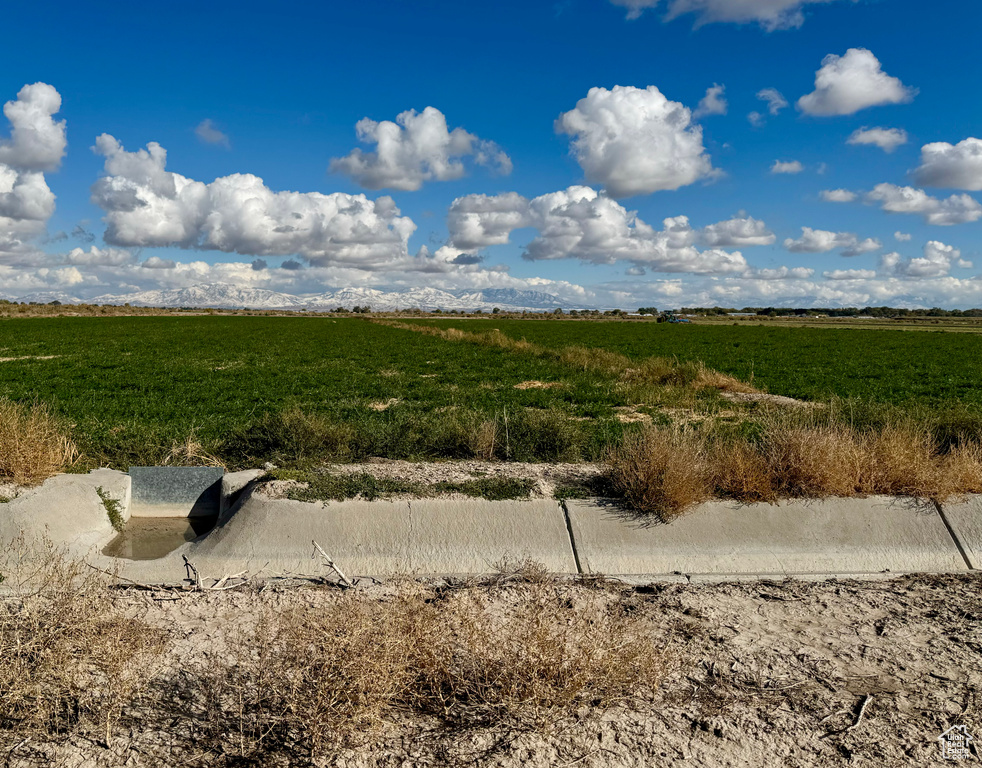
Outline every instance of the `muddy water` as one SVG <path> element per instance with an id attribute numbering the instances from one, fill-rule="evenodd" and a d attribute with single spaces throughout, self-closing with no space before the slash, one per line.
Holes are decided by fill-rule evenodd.
<path id="1" fill-rule="evenodd" d="M 209 531 L 214 527 L 216 519 L 212 517 L 182 518 L 147 518 L 135 517 L 128 520 L 123 531 L 119 534 L 104 548 L 103 553 L 108 556 L 132 560 L 150 560 L 162 557 L 188 542 Z"/>

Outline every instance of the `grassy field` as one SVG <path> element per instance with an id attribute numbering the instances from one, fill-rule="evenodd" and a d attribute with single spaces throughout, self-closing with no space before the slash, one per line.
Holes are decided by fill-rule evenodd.
<path id="1" fill-rule="evenodd" d="M 838 327 L 836 320 L 808 327 L 779 326 L 777 322 L 762 324 L 727 324 L 715 323 L 682 325 L 648 322 L 615 322 L 490 319 L 423 321 L 427 324 L 476 331 L 496 328 L 509 337 L 553 348 L 575 344 L 615 351 L 636 359 L 654 356 L 703 361 L 709 367 L 753 383 L 771 393 L 809 400 L 823 400 L 832 396 L 861 398 L 885 403 L 941 405 L 968 403 L 982 407 L 982 337 L 977 334 Z"/>
<path id="2" fill-rule="evenodd" d="M 270 462 L 304 470 L 328 461 L 358 461 L 375 456 L 406 459 L 486 459 L 553 462 L 609 459 L 622 476 L 621 491 L 640 508 L 676 512 L 714 494 L 749 500 L 830 494 L 907 493 L 941 497 L 982 486 L 982 387 L 982 338 L 973 334 L 756 325 L 672 325 L 647 322 L 494 319 L 421 321 L 324 317 L 227 316 L 0 318 L 0 442 L 19 469 L 0 467 L 0 474 L 34 483 L 80 455 L 76 467 L 212 462 L 239 469 Z M 724 400 L 733 393 L 753 393 L 743 381 L 775 394 L 825 402 L 826 408 L 782 408 Z M 663 431 L 635 440 L 648 423 Z M 44 438 L 16 446 L 24 432 Z M 828 448 L 819 462 L 819 442 Z"/>
<path id="3" fill-rule="evenodd" d="M 403 457 L 454 454 L 453 446 L 426 444 L 425 431 L 436 441 L 457 438 L 443 433 L 454 419 L 477 414 L 511 420 L 510 441 L 520 439 L 521 422 L 529 413 L 602 422 L 598 430 L 616 429 L 612 408 L 625 404 L 610 380 L 557 363 L 487 347 L 449 344 L 443 340 L 354 319 L 221 317 L 135 317 L 123 318 L 0 319 L 0 395 L 14 401 L 41 401 L 70 421 L 81 451 L 93 459 L 119 465 L 163 460 L 159 454 L 193 434 L 206 448 L 234 442 L 243 450 L 263 451 L 272 415 L 293 412 L 322 418 L 306 426 L 317 432 L 325 423 L 348 425 L 368 442 L 353 452 Z M 553 387 L 515 388 L 529 381 L 561 384 Z M 520 443 L 513 458 L 523 458 Z"/>

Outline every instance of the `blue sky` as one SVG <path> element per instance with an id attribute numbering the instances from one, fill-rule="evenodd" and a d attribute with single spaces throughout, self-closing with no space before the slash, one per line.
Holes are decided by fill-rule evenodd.
<path id="1" fill-rule="evenodd" d="M 6 44 L 0 52 L 0 95 L 16 117 L 0 127 L 0 296 L 62 291 L 83 298 L 217 282 L 309 294 L 342 287 L 533 288 L 590 306 L 833 305 L 982 306 L 982 133 L 977 40 L 982 8 L 975 2 L 887 0 L 566 0 L 552 3 L 169 3 L 162 5 L 40 2 L 5 10 Z M 167 152 L 143 153 L 152 141 Z"/>

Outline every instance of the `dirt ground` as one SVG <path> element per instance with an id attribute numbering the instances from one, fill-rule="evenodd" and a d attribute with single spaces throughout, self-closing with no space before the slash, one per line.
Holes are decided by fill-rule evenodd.
<path id="1" fill-rule="evenodd" d="M 350 464 L 325 464 L 320 467 L 323 471 L 334 474 L 347 475 L 366 473 L 378 478 L 393 479 L 428 485 L 442 482 L 460 482 L 484 478 L 529 480 L 534 483 L 530 494 L 530 498 L 552 498 L 557 487 L 583 484 L 603 473 L 605 466 L 595 463 L 548 463 L 498 462 L 473 460 L 469 461 L 420 462 L 386 459 L 375 459 L 369 462 Z M 272 498 L 283 496 L 291 486 L 289 481 L 274 481 L 266 484 L 263 491 Z M 441 494 L 448 498 L 469 498 L 461 494 Z"/>
<path id="2" fill-rule="evenodd" d="M 0 765 L 13 766 L 335 765 L 356 768 L 372 766 L 605 766 L 900 766 L 947 765 L 936 740 L 949 727 L 962 723 L 979 741 L 963 764 L 977 763 L 982 740 L 982 575 L 902 577 L 883 581 L 772 582 L 631 586 L 612 581 L 601 583 L 557 582 L 571 602 L 600 590 L 648 615 L 665 641 L 670 670 L 653 700 L 597 712 L 586 706 L 545 732 L 495 728 L 461 729 L 408 717 L 362 737 L 359 744 L 311 762 L 275 751 L 249 762 L 234 760 L 196 742 L 194 732 L 174 718 L 147 720 L 129 712 L 109 743 L 76 735 L 62 741 L 14 740 L 0 732 Z M 174 668 L 225 654 L 265 608 L 279 609 L 302 604 L 317 606 L 338 598 L 338 590 L 328 587 L 267 587 L 262 590 L 192 593 L 128 589 L 113 593 L 131 612 L 172 637 L 167 663 Z M 486 590 L 488 600 L 513 599 L 527 584 L 505 584 L 456 587 Z M 382 600 L 395 587 L 365 580 L 356 586 L 364 600 Z"/>

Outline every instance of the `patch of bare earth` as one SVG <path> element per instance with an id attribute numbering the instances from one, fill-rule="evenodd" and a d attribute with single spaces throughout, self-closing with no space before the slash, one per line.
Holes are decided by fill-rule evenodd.
<path id="1" fill-rule="evenodd" d="M 0 357 L 0 363 L 27 360 L 50 360 L 61 356 L 59 355 L 43 355 L 41 356 L 28 356 L 6 357 Z"/>
<path id="2" fill-rule="evenodd" d="M 401 401 L 397 398 L 389 398 L 388 400 L 375 402 L 370 403 L 368 407 L 375 411 L 384 411 L 397 404 Z"/>
<path id="3" fill-rule="evenodd" d="M 376 459 L 367 463 L 349 464 L 327 464 L 321 468 L 329 474 L 348 475 L 368 474 L 378 479 L 389 479 L 429 485 L 446 482 L 457 483 L 487 478 L 518 480 L 531 480 L 534 484 L 530 495 L 532 499 L 552 498 L 556 487 L 584 484 L 605 472 L 603 465 L 594 463 L 565 463 L 553 464 L 510 462 L 469 461 L 427 462 L 412 462 L 400 460 Z M 284 498 L 295 484 L 294 481 L 273 481 L 263 486 L 262 492 L 272 498 Z M 466 498 L 459 494 L 446 494 L 447 498 Z"/>
<path id="4" fill-rule="evenodd" d="M 744 392 L 722 391 L 719 396 L 729 401 L 736 403 L 760 403 L 779 406 L 797 408 L 817 408 L 824 407 L 824 404 L 799 400 L 794 398 L 778 395 L 755 392 Z"/>
<path id="5" fill-rule="evenodd" d="M 711 420 L 724 421 L 732 421 L 739 420 L 744 414 L 738 411 L 729 409 L 723 409 L 713 412 L 700 412 L 690 408 L 678 408 L 664 407 L 660 409 L 660 413 L 668 417 L 673 424 L 684 425 L 699 425 Z"/>
<path id="6" fill-rule="evenodd" d="M 566 385 L 562 382 L 545 382 L 537 380 L 528 380 L 514 385 L 514 388 L 519 390 L 538 389 L 545 389 L 560 388 Z"/>
<path id="7" fill-rule="evenodd" d="M 651 415 L 640 411 L 634 406 L 619 406 L 614 409 L 616 419 L 622 423 L 630 424 L 631 423 L 651 423 L 652 419 Z"/>
<path id="8" fill-rule="evenodd" d="M 231 677 L 216 699 L 202 699 L 194 675 L 249 652 L 242 644 L 265 622 L 294 609 L 326 616 L 342 598 L 363 601 L 357 616 L 387 602 L 408 585 L 359 583 L 353 593 L 324 588 L 246 590 L 218 593 L 189 593 L 127 589 L 107 594 L 106 601 L 168 636 L 168 649 L 154 686 L 138 705 L 125 709 L 111 736 L 70 729 L 67 734 L 21 733 L 0 728 L 0 753 L 11 768 L 43 766 L 345 766 L 349 768 L 475 765 L 508 768 L 659 766 L 670 767 L 828 768 L 845 765 L 884 768 L 951 764 L 941 757 L 937 736 L 954 725 L 964 725 L 977 740 L 967 764 L 975 764 L 982 735 L 982 610 L 978 598 L 982 578 L 969 575 L 908 577 L 876 582 L 840 581 L 654 585 L 637 589 L 616 583 L 555 582 L 555 597 L 574 611 L 606 601 L 620 604 L 666 642 L 666 671 L 654 692 L 600 708 L 587 702 L 543 727 L 518 723 L 453 720 L 432 714 L 390 712 L 343 744 L 305 753 L 302 733 L 282 731 L 272 718 L 265 732 L 235 730 L 254 714 L 235 707 L 258 692 L 237 686 L 250 680 Z M 417 585 L 425 604 L 444 612 L 461 599 L 480 601 L 487 611 L 511 610 L 534 592 L 527 584 L 507 583 Z M 313 646 L 303 653 L 313 667 L 320 663 Z M 532 633 L 538 615 L 524 612 Z M 251 649 L 259 659 L 267 648 Z"/>

